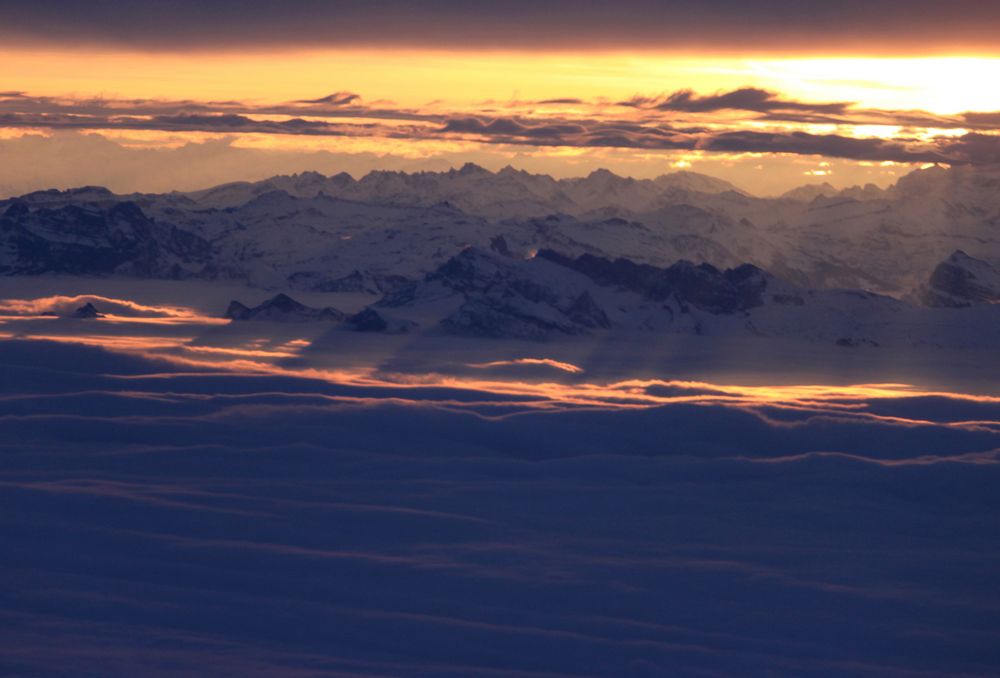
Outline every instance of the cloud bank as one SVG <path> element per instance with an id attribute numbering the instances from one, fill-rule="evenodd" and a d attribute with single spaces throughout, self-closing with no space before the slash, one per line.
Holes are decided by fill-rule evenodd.
<path id="1" fill-rule="evenodd" d="M 366 104 L 358 93 L 338 92 L 318 98 L 270 105 L 195 101 L 62 99 L 11 92 L 0 95 L 0 125 L 12 129 L 147 131 L 323 137 L 380 138 L 417 141 L 473 140 L 482 143 L 546 146 L 816 155 L 877 162 L 975 164 L 997 162 L 1000 112 L 969 112 L 953 116 L 932 115 L 924 112 L 861 109 L 848 102 L 810 102 L 788 99 L 768 90 L 744 88 L 703 96 L 686 89 L 655 97 L 641 96 L 613 104 L 566 99 L 484 106 L 482 112 L 457 113 L 439 105 L 418 109 Z M 875 125 L 887 131 L 874 137 L 865 131 Z M 559 113 L 563 106 L 583 109 L 583 113 Z"/>
<path id="2" fill-rule="evenodd" d="M 908 170 L 926 163 L 989 164 L 1000 162 L 1000 112 L 973 111 L 950 115 L 864 108 L 853 103 L 798 100 L 773 91 L 750 87 L 699 95 L 689 89 L 616 101 L 567 98 L 481 102 L 461 109 L 438 100 L 417 108 L 386 101 L 367 102 L 358 92 L 335 90 L 319 97 L 272 103 L 229 101 L 36 96 L 19 91 L 0 92 L 0 138 L 0 184 L 0 197 L 37 189 L 97 184 L 119 191 L 195 190 L 218 184 L 311 170 L 332 174 L 345 171 L 358 177 L 374 169 L 444 170 L 471 162 L 496 170 L 508 165 L 556 176 L 579 176 L 604 166 L 626 176 L 654 177 L 673 167 L 690 168 L 727 179 L 756 193 L 781 193 L 819 175 L 843 187 L 873 182 L 883 187 Z M 899 169 L 871 170 L 883 163 L 905 165 Z M 767 173 L 753 169 L 766 157 Z"/>

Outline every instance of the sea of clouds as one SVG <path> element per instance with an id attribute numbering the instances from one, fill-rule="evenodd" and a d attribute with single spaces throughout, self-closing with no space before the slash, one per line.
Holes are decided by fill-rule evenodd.
<path id="1" fill-rule="evenodd" d="M 258 676 L 368 675 L 987 675 L 1000 666 L 1000 541 L 1000 398 L 891 387 L 751 389 L 662 381 L 499 388 L 498 382 L 395 384 L 193 364 L 65 341 L 0 340 L 0 485 L 3 493 L 0 613 L 0 672 L 13 675 L 221 675 Z"/>

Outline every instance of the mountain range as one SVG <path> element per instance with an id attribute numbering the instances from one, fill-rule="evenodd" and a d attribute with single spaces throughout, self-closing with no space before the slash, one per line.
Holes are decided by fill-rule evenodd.
<path id="1" fill-rule="evenodd" d="M 995 282 L 960 286 L 948 271 L 957 267 L 977 279 L 989 278 L 1000 255 L 1000 167 L 931 167 L 908 174 L 887 190 L 871 186 L 838 190 L 827 184 L 803 187 L 776 198 L 753 197 L 726 182 L 686 171 L 645 180 L 621 177 L 602 169 L 582 178 L 558 179 L 507 168 L 495 173 L 473 165 L 445 172 L 373 172 L 358 180 L 344 173 L 328 177 L 315 173 L 280 176 L 259 182 L 229 184 L 191 193 L 117 195 L 98 187 L 37 192 L 0 202 L 0 273 L 7 275 L 64 274 L 182 279 L 191 278 L 230 280 L 270 289 L 388 294 L 421 282 L 470 246 L 515 260 L 528 260 L 540 252 L 584 262 L 625 260 L 638 271 L 670 267 L 682 260 L 725 270 L 751 265 L 786 284 L 810 290 L 857 289 L 934 306 L 995 302 Z"/>
<path id="2" fill-rule="evenodd" d="M 258 321 L 285 323 L 324 322 L 346 330 L 384 333 L 427 332 L 479 338 L 537 340 L 587 335 L 609 330 L 733 337 L 748 336 L 788 338 L 847 347 L 918 347 L 985 348 L 1000 344 L 1000 306 L 983 300 L 978 305 L 963 295 L 963 288 L 952 288 L 948 302 L 931 309 L 875 293 L 853 290 L 820 290 L 801 288 L 749 264 L 721 271 L 710 264 L 679 261 L 667 267 L 638 264 L 627 259 L 608 259 L 586 254 L 573 258 L 551 250 L 541 250 L 533 257 L 524 259 L 470 246 L 422 278 L 399 286 L 350 316 L 331 307 L 311 308 L 282 293 L 251 308 L 234 299 L 223 316 L 235 322 Z M 951 259 L 968 258 L 960 252 Z"/>

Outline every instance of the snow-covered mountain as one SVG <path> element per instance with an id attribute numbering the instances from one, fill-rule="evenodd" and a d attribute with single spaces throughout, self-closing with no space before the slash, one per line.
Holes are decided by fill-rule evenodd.
<path id="1" fill-rule="evenodd" d="M 803 202 L 811 202 L 819 197 L 834 197 L 841 192 L 828 182 L 823 182 L 816 184 L 809 184 L 797 187 L 786 192 L 780 196 L 784 199 L 793 200 Z"/>
<path id="2" fill-rule="evenodd" d="M 581 214 L 611 206 L 627 206 L 635 212 L 653 209 L 687 193 L 719 194 L 729 192 L 742 194 L 734 185 L 719 179 L 691 172 L 678 172 L 644 180 L 620 177 L 606 170 L 597 170 L 585 177 L 559 180 L 507 167 L 495 173 L 470 163 L 457 170 L 442 172 L 422 172 L 374 171 L 357 181 L 345 172 L 329 177 L 313 172 L 275 177 L 259 182 L 240 182 L 185 194 L 201 206 L 218 208 L 237 207 L 268 193 L 280 191 L 297 198 L 334 197 L 357 202 L 428 207 L 446 203 L 466 213 L 495 218 L 526 217 L 556 213 Z"/>
<path id="3" fill-rule="evenodd" d="M 862 291 L 805 289 L 748 264 L 722 271 L 709 264 L 678 261 L 666 268 L 586 254 L 574 257 L 543 249 L 531 258 L 516 258 L 491 250 L 469 247 L 420 279 L 398 287 L 350 317 L 330 309 L 309 308 L 282 294 L 252 309 L 233 301 L 225 315 L 234 320 L 265 320 L 273 322 L 336 322 L 344 330 L 391 333 L 415 330 L 470 337 L 543 340 L 620 331 L 729 337 L 779 337 L 850 348 L 937 346 L 953 348 L 982 348 L 1000 344 L 1000 305 L 987 305 L 978 310 L 925 308 L 882 295 Z"/>
<path id="4" fill-rule="evenodd" d="M 951 307 L 966 307 L 975 304 L 1000 304 L 1000 271 L 986 262 L 974 258 L 959 249 L 935 268 L 926 285 L 919 294 L 919 299 L 928 306 Z"/>
<path id="5" fill-rule="evenodd" d="M 377 305 L 403 315 L 424 318 L 439 316 L 438 324 L 451 334 L 539 339 L 555 334 L 573 335 L 614 328 L 631 329 L 653 329 L 700 333 L 702 315 L 736 315 L 763 304 L 762 294 L 770 281 L 779 287 L 780 283 L 750 264 L 722 272 L 708 264 L 695 265 L 683 260 L 663 269 L 622 259 L 610 260 L 587 254 L 574 258 L 545 249 L 530 259 L 516 259 L 471 247 L 446 262 L 420 282 L 385 296 Z"/>
<path id="6" fill-rule="evenodd" d="M 212 248 L 205 238 L 167 222 L 150 219 L 134 201 L 118 199 L 104 189 L 83 189 L 61 193 L 33 195 L 30 199 L 0 202 L 0 273 L 9 275 L 47 273 L 119 274 L 146 277 L 175 277 L 194 274 L 206 274 L 211 270 Z"/>
<path id="7" fill-rule="evenodd" d="M 838 189 L 828 182 L 823 182 L 816 184 L 807 184 L 790 190 L 781 195 L 782 199 L 808 203 L 820 198 L 832 198 L 841 197 L 861 201 L 879 199 L 885 197 L 885 191 L 871 183 L 864 186 L 855 186 L 845 189 Z"/>
<path id="8" fill-rule="evenodd" d="M 507 168 L 495 173 L 473 165 L 446 172 L 373 172 L 357 180 L 344 173 L 328 177 L 314 173 L 275 177 L 262 182 L 230 184 L 194 193 L 118 196 L 99 188 L 39 192 L 0 202 L 0 272 L 11 274 L 54 272 L 100 275 L 221 278 L 274 289 L 384 293 L 428 274 L 467 247 L 496 248 L 520 258 L 546 248 L 574 258 L 585 254 L 664 268 L 682 259 L 723 269 L 749 263 L 805 288 L 857 288 L 901 297 L 921 287 L 942 260 L 958 249 L 986 262 L 1000 262 L 1000 169 L 992 167 L 931 168 L 911 173 L 887 191 L 870 186 L 837 191 L 826 185 L 806 187 L 778 198 L 757 198 L 717 179 L 682 171 L 649 180 L 625 179 L 602 169 L 582 178 L 558 179 Z"/>
<path id="9" fill-rule="evenodd" d="M 408 318 L 410 313 L 428 323 L 428 315 L 440 314 L 439 325 L 449 333 L 475 336 L 533 338 L 592 333 L 612 329 L 727 336 L 766 336 L 794 338 L 846 347 L 900 347 L 911 346 L 988 347 L 1000 344 L 1000 307 L 984 308 L 978 313 L 920 308 L 887 296 L 852 290 L 807 290 L 747 264 L 722 271 L 710 265 L 681 261 L 663 268 L 585 255 L 573 258 L 545 250 L 530 260 L 515 260 L 471 247 L 407 290 L 388 295 L 379 303 Z"/>

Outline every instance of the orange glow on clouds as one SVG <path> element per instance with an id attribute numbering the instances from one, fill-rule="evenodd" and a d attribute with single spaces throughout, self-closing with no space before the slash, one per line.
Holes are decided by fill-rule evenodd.
<path id="1" fill-rule="evenodd" d="M 367 50 L 361 49 L 191 54 L 5 49 L 0 51 L 0 63 L 5 64 L 4 88 L 51 96 L 67 95 L 273 102 L 319 97 L 334 91 L 358 92 L 368 101 L 389 100 L 403 106 L 424 106 L 433 101 L 477 106 L 482 102 L 565 97 L 617 99 L 689 88 L 707 92 L 753 86 L 774 89 L 795 97 L 832 101 L 851 101 L 867 107 L 920 109 L 943 113 L 971 110 L 1000 110 L 1000 89 L 984 86 L 1000 76 L 1000 57 L 935 57 L 913 58 L 808 57 L 745 58 L 641 52 L 606 52 L 592 53 L 452 52 L 428 50 Z"/>
<path id="2" fill-rule="evenodd" d="M 0 306 L 21 314 L 5 316 L 0 339 L 51 341 L 99 347 L 109 351 L 133 354 L 170 363 L 182 370 L 252 376 L 276 376 L 322 380 L 334 385 L 391 389 L 391 395 L 380 396 L 377 401 L 416 406 L 467 406 L 470 402 L 501 403 L 497 396 L 516 396 L 519 412 L 546 412 L 581 408 L 638 409 L 675 405 L 720 406 L 743 409 L 777 427 L 798 427 L 802 422 L 784 420 L 781 411 L 804 413 L 808 418 L 822 417 L 910 426 L 938 425 L 980 431 L 1000 431 L 1000 420 L 943 421 L 872 412 L 874 403 L 901 399 L 934 397 L 985 403 L 1000 403 L 1000 397 L 923 389 L 900 383 L 834 385 L 813 383 L 770 386 L 755 386 L 664 378 L 630 379 L 601 383 L 587 379 L 584 368 L 565 360 L 536 356 L 471 363 L 463 367 L 486 372 L 485 376 L 429 370 L 417 373 L 385 372 L 375 362 L 327 366 L 324 361 L 292 367 L 282 361 L 305 357 L 304 350 L 312 347 L 311 339 L 301 336 L 302 328 L 295 328 L 296 334 L 261 339 L 254 323 L 233 325 L 233 333 L 201 332 L 229 321 L 208 317 L 185 307 L 144 305 L 126 300 L 91 296 L 71 297 L 56 296 L 30 300 L 4 300 Z M 137 315 L 93 319 L 70 319 L 41 315 L 51 309 L 66 309 L 87 298 Z M 480 394 L 461 403 L 447 399 L 428 399 L 426 394 L 414 392 L 428 387 L 454 389 Z M 330 395 L 330 403 L 365 406 L 373 398 Z M 527 370 L 508 379 L 488 371 L 498 368 Z M 168 326 L 184 324 L 183 331 Z M 507 412 L 496 417 L 514 416 Z"/>
<path id="3" fill-rule="evenodd" d="M 195 336 L 173 337 L 91 333 L 57 334 L 44 331 L 44 324 L 37 332 L 27 329 L 18 333 L 0 333 L 0 340 L 17 338 L 80 344 L 145 356 L 200 370 L 210 369 L 232 374 L 269 375 L 317 379 L 344 386 L 391 388 L 399 393 L 393 400 L 408 402 L 406 390 L 436 387 L 482 392 L 485 403 L 491 395 L 520 396 L 535 399 L 518 405 L 544 410 L 571 407 L 592 407 L 622 409 L 648 408 L 672 404 L 715 405 L 751 408 L 769 407 L 810 412 L 824 416 L 859 417 L 909 425 L 929 424 L 931 420 L 902 418 L 864 412 L 871 401 L 913 398 L 939 397 L 985 403 L 1000 403 L 1000 397 L 995 396 L 922 389 L 903 383 L 882 383 L 845 385 L 807 384 L 755 386 L 663 379 L 631 379 L 607 383 L 577 382 L 567 383 L 542 380 L 479 378 L 438 373 L 385 373 L 374 367 L 329 368 L 313 367 L 290 368 L 270 361 L 297 356 L 310 343 L 304 339 L 294 339 L 265 350 L 260 340 L 250 340 L 238 346 L 212 346 L 194 343 Z M 475 368 L 511 366 L 545 366 L 565 373 L 579 375 L 585 371 L 577 365 L 548 358 L 522 358 L 469 365 Z M 1000 421 L 960 421 L 945 424 L 964 428 L 1000 430 Z M 775 425 L 796 425 L 768 419 Z"/>
<path id="4" fill-rule="evenodd" d="M 506 165 L 559 177 L 584 175 L 600 167 L 640 179 L 658 176 L 673 169 L 688 169 L 723 178 L 757 195 L 779 194 L 806 181 L 828 180 L 838 187 L 871 183 L 883 186 L 928 160 L 949 164 L 990 161 L 994 137 L 1000 138 L 1000 90 L 985 85 L 1000 76 L 1000 56 L 900 57 L 816 56 L 637 51 L 544 51 L 339 48 L 335 49 L 137 52 L 119 49 L 20 48 L 0 45 L 1 92 L 14 93 L 3 102 L 8 128 L 0 128 L 0 151 L 15 170 L 0 171 L 0 198 L 45 188 L 98 184 L 117 192 L 195 190 L 227 182 L 309 170 L 360 175 L 373 169 L 442 170 L 472 161 L 495 171 Z M 774 97 L 764 105 L 664 108 L 664 95 L 689 90 L 696 101 L 750 87 Z M 864 140 L 859 146 L 787 139 L 798 134 Z M 552 135 L 504 133 L 520 125 L 563 131 Z M 759 135 L 742 144 L 712 139 L 729 133 Z M 900 171 L 858 163 L 890 159 L 904 165 Z M 474 126 L 499 120 L 507 124 L 481 134 Z M 816 168 L 817 159 L 838 160 L 838 167 Z M 97 148 L 80 154 L 87 162 L 75 161 L 74 147 Z M 181 150 L 155 158 L 145 151 Z M 347 99 L 322 102 L 334 92 Z M 761 160 L 768 172 L 751 170 Z"/>

